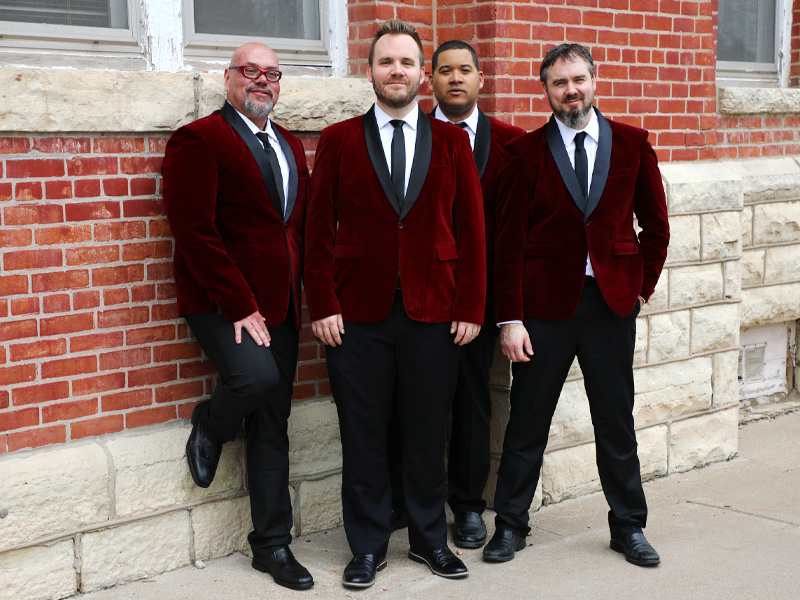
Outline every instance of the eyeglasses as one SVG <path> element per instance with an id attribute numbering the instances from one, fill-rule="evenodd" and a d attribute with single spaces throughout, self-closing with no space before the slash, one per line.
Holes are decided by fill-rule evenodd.
<path id="1" fill-rule="evenodd" d="M 261 69 L 257 67 L 248 65 L 242 66 L 229 66 L 229 69 L 236 69 L 240 71 L 243 76 L 249 79 L 256 80 L 263 74 L 269 82 L 278 82 L 282 76 L 282 72 L 274 69 Z"/>

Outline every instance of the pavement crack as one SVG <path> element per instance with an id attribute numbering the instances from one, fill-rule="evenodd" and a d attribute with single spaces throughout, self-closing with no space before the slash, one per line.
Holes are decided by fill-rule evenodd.
<path id="1" fill-rule="evenodd" d="M 721 505 L 693 500 L 686 500 L 687 503 L 713 508 L 731 511 L 736 513 L 754 517 L 760 519 L 768 520 L 789 525 L 796 527 L 800 526 L 796 522 L 769 516 L 756 514 L 747 511 L 734 508 L 730 506 Z"/>

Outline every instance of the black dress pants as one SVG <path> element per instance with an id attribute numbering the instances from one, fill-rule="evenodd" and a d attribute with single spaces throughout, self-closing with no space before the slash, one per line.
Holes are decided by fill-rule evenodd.
<path id="1" fill-rule="evenodd" d="M 186 315 L 185 319 L 206 354 L 221 376 L 209 402 L 202 404 L 198 415 L 201 425 L 211 439 L 220 444 L 233 440 L 244 421 L 246 434 L 247 467 L 253 529 L 247 538 L 254 554 L 291 543 L 292 512 L 288 487 L 289 471 L 287 424 L 291 408 L 291 398 L 298 353 L 298 333 L 294 326 L 292 310 L 282 325 L 268 328 L 272 341 L 269 347 L 258 346 L 247 332 L 243 330 L 241 344 L 235 344 L 233 324 L 220 315 L 213 313 Z"/>
<path id="2" fill-rule="evenodd" d="M 394 401 L 402 432 L 402 478 L 409 523 L 409 538 L 412 549 L 432 549 L 446 545 L 444 449 L 446 437 L 448 402 L 456 361 L 456 346 L 449 331 L 450 323 L 425 323 L 412 320 L 404 311 L 402 295 L 399 290 L 389 315 L 381 322 L 365 324 L 346 321 L 342 345 L 326 349 L 329 377 L 338 412 L 343 453 L 342 496 L 344 527 L 353 554 L 382 553 L 390 539 L 391 490 L 387 458 L 387 440 Z"/>
<path id="3" fill-rule="evenodd" d="M 626 533 L 640 531 L 646 525 L 647 509 L 641 479 L 632 411 L 634 396 L 632 364 L 635 341 L 635 322 L 639 306 L 628 317 L 619 317 L 609 308 L 593 278 L 588 278 L 576 314 L 564 321 L 524 320 L 534 351 L 530 362 L 514 363 L 512 367 L 511 411 L 505 437 L 495 497 L 496 525 L 524 537 L 530 531 L 528 511 L 536 489 L 553 414 L 572 361 L 577 355 L 582 370 L 595 434 L 597 463 L 601 484 L 610 508 L 608 519 L 612 532 Z"/>

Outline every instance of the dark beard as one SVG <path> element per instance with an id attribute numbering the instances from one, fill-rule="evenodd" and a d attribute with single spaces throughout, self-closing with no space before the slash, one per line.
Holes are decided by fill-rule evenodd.
<path id="1" fill-rule="evenodd" d="M 584 122 L 587 116 L 592 109 L 592 104 L 589 104 L 577 111 L 566 110 L 556 111 L 556 115 L 564 124 L 573 129 L 579 129 Z"/>
<path id="2" fill-rule="evenodd" d="M 383 93 L 383 88 L 379 87 L 377 83 L 373 80 L 373 89 L 378 99 L 387 106 L 393 109 L 399 109 L 409 105 L 415 99 L 420 87 L 420 82 L 417 81 L 416 85 L 411 86 L 406 94 L 400 97 L 392 98 Z"/>

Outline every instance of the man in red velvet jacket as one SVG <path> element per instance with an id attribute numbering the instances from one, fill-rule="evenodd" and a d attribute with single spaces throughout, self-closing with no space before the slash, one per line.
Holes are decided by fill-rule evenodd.
<path id="1" fill-rule="evenodd" d="M 305 289 L 314 332 L 325 344 L 330 382 L 339 417 L 343 453 L 342 496 L 345 531 L 354 557 L 344 571 L 343 583 L 353 588 L 373 585 L 376 571 L 384 567 L 390 531 L 390 489 L 387 462 L 387 434 L 395 385 L 403 436 L 403 476 L 409 522 L 410 558 L 427 564 L 437 576 L 464 577 L 467 568 L 446 546 L 444 455 L 449 389 L 456 364 L 457 345 L 469 342 L 478 334 L 484 313 L 485 281 L 485 249 L 480 185 L 467 133 L 423 114 L 414 100 L 423 78 L 424 53 L 416 29 L 397 19 L 381 25 L 371 45 L 368 74 L 378 101 L 367 114 L 324 129 L 317 150 L 309 200 L 306 245 Z"/>
<path id="2" fill-rule="evenodd" d="M 633 361 L 636 316 L 653 292 L 666 258 L 669 235 L 666 201 L 655 154 L 643 130 L 607 120 L 592 105 L 596 83 L 591 53 L 579 44 L 563 44 L 547 52 L 540 71 L 542 86 L 555 115 L 545 126 L 512 141 L 507 147 L 498 196 L 495 281 L 497 322 L 502 323 L 500 338 L 502 350 L 514 363 L 510 413 L 495 493 L 496 533 L 484 549 L 484 560 L 495 562 L 512 560 L 515 551 L 524 548 L 528 527 L 528 509 L 535 493 L 553 412 L 574 357 L 579 359 L 593 420 L 599 477 L 610 508 L 611 548 L 624 553 L 628 561 L 640 565 L 657 565 L 661 559 L 642 534 L 648 514 L 641 481 L 633 416 Z M 633 227 L 635 214 L 640 233 Z"/>
<path id="3" fill-rule="evenodd" d="M 247 438 L 247 462 L 253 530 L 248 537 L 253 553 L 253 568 L 270 573 L 278 584 L 294 589 L 308 589 L 314 584 L 311 575 L 290 553 L 292 514 L 288 486 L 289 469 L 287 423 L 298 351 L 305 202 L 309 177 L 302 145 L 296 137 L 267 118 L 279 96 L 281 75 L 276 54 L 262 44 L 250 43 L 235 51 L 225 75 L 227 101 L 221 110 L 179 129 L 169 140 L 163 164 L 165 209 L 176 244 L 174 262 L 178 307 L 204 351 L 221 376 L 210 400 L 197 404 L 192 417 L 193 427 L 187 445 L 187 458 L 193 479 L 201 488 L 212 484 L 223 443 L 235 438 L 244 420 Z"/>

